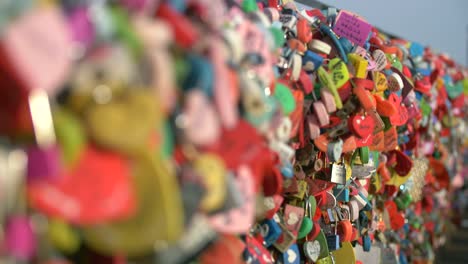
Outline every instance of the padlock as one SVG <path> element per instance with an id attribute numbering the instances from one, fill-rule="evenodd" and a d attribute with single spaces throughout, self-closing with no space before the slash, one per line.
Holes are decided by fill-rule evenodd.
<path id="1" fill-rule="evenodd" d="M 283 253 L 286 252 L 289 247 L 294 244 L 295 238 L 294 234 L 290 231 L 288 229 L 284 224 L 279 223 L 279 225 L 281 228 L 282 229 L 282 233 L 280 237 L 276 241 L 273 245 L 276 249 Z"/>
<path id="2" fill-rule="evenodd" d="M 331 182 L 343 185 L 346 183 L 346 169 L 344 164 L 340 164 L 333 163 L 331 169 L 330 176 L 330 180 Z"/>
<path id="3" fill-rule="evenodd" d="M 337 162 L 340 158 L 342 154 L 343 150 L 343 140 L 339 138 L 337 140 L 329 142 L 328 144 L 327 155 L 331 162 Z"/>
<path id="4" fill-rule="evenodd" d="M 300 262 L 300 256 L 299 249 L 297 245 L 298 244 L 293 244 L 288 248 L 286 252 L 283 253 L 283 263 L 292 264 L 299 264 Z"/>
<path id="5" fill-rule="evenodd" d="M 333 139 L 341 136 L 344 135 L 349 132 L 348 126 L 348 122 L 346 119 L 342 119 L 339 124 L 333 127 L 328 130 L 328 136 Z"/>
<path id="6" fill-rule="evenodd" d="M 264 240 L 267 247 L 271 246 L 280 236 L 282 232 L 282 231 L 278 224 L 272 219 L 268 219 L 261 223 L 260 227 L 262 236 L 264 237 Z"/>
<path id="7" fill-rule="evenodd" d="M 318 54 L 312 51 L 308 50 L 304 53 L 304 54 L 302 58 L 302 69 L 306 71 L 308 73 L 312 72 L 319 68 L 323 63 L 323 57 L 322 57 Z"/>

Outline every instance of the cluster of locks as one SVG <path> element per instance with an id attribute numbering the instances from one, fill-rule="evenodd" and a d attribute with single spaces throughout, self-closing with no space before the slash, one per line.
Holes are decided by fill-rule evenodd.
<path id="1" fill-rule="evenodd" d="M 427 263 L 434 259 L 434 249 L 444 242 L 445 223 L 450 218 L 452 182 L 461 181 L 462 159 L 459 154 L 466 146 L 466 118 L 468 87 L 468 72 L 449 57 L 414 42 L 389 38 L 356 14 L 335 8 L 299 10 L 292 1 L 230 0 L 180 0 L 50 1 L 6 0 L 0 4 L 0 189 L 0 258 L 2 263 L 233 263 Z"/>

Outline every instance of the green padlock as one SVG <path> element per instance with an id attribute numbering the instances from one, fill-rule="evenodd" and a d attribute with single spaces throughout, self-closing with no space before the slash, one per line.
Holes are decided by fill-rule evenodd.
<path id="1" fill-rule="evenodd" d="M 288 115 L 293 112 L 296 107 L 296 103 L 294 98 L 291 92 L 290 88 L 289 88 L 283 84 L 279 83 L 276 83 L 275 87 L 274 96 L 277 100 L 281 106 L 285 115 Z"/>
<path id="2" fill-rule="evenodd" d="M 332 78 L 335 85 L 338 89 L 342 87 L 349 79 L 350 77 L 349 72 L 347 66 L 343 61 L 338 58 L 335 58 L 329 61 L 329 68 L 331 71 Z"/>
<path id="3" fill-rule="evenodd" d="M 305 237 L 309 234 L 313 227 L 313 221 L 308 217 L 304 217 L 299 230 L 297 238 L 300 239 L 304 238 Z"/>

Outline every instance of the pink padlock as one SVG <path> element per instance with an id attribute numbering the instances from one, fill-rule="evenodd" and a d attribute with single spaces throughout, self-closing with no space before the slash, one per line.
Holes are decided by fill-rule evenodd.
<path id="1" fill-rule="evenodd" d="M 37 244 L 36 239 L 30 219 L 27 216 L 17 215 L 9 218 L 7 222 L 4 235 L 4 239 L 5 247 L 9 255 L 13 256 L 19 260 L 26 261 L 30 260 L 35 256 L 37 248 Z"/>
<path id="2" fill-rule="evenodd" d="M 329 90 L 325 88 L 322 88 L 321 91 L 321 100 L 325 106 L 325 109 L 326 107 L 328 113 L 332 113 L 336 111 L 337 110 L 336 105 L 336 103 L 333 96 Z"/>
<path id="3" fill-rule="evenodd" d="M 59 176 L 61 163 L 60 158 L 61 153 L 57 145 L 51 145 L 51 146 L 39 148 L 40 147 L 34 146 L 28 148 L 27 153 L 27 180 L 29 181 L 42 180 L 46 179 L 50 180 L 55 179 Z"/>
<path id="4" fill-rule="evenodd" d="M 313 108 L 316 115 L 318 121 L 321 127 L 328 125 L 330 121 L 329 117 L 329 113 L 328 115 L 325 105 L 320 101 L 318 101 L 313 103 Z"/>
<path id="5" fill-rule="evenodd" d="M 307 123 L 309 131 L 310 138 L 313 140 L 320 136 L 320 127 L 316 117 L 314 117 L 316 116 L 312 114 L 307 116 Z"/>

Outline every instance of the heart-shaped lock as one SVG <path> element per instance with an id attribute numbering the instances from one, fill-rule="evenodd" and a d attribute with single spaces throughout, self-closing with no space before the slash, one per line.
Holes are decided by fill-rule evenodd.
<path id="1" fill-rule="evenodd" d="M 365 138 L 373 134 L 375 123 L 374 119 L 369 115 L 364 116 L 362 115 L 355 115 L 349 119 L 349 124 L 350 128 L 353 132 L 354 133 L 361 138 Z"/>
<path id="2" fill-rule="evenodd" d="M 411 158 L 401 151 L 397 150 L 390 151 L 390 155 L 395 155 L 396 157 L 396 165 L 394 168 L 396 173 L 401 176 L 406 176 L 411 170 L 413 166 L 413 162 Z"/>
<path id="3" fill-rule="evenodd" d="M 304 253 L 307 259 L 313 262 L 316 262 L 319 256 L 321 251 L 321 247 L 319 241 L 315 240 L 316 241 L 306 241 L 303 246 Z"/>
<path id="4" fill-rule="evenodd" d="M 385 53 L 381 50 L 377 49 L 373 52 L 372 56 L 375 62 L 376 62 L 376 66 L 375 70 L 378 72 L 382 71 L 387 65 L 388 62 Z"/>
<path id="5" fill-rule="evenodd" d="M 390 117 L 396 114 L 397 113 L 397 109 L 394 104 L 390 102 L 387 100 L 385 100 L 378 95 L 374 95 L 374 96 L 376 103 L 376 109 L 379 115 L 387 117 Z"/>
<path id="6" fill-rule="evenodd" d="M 342 87 L 349 79 L 350 77 L 346 64 L 338 58 L 333 58 L 335 59 L 330 60 L 329 64 L 328 64 L 331 71 L 332 78 L 335 85 L 338 89 Z"/>
<path id="7" fill-rule="evenodd" d="M 76 165 L 72 169 L 66 170 L 59 180 L 52 183 L 43 182 L 31 183 L 28 193 L 34 207 L 48 215 L 57 216 L 77 224 L 92 224 L 101 223 L 105 221 L 124 218 L 128 216 L 134 212 L 135 206 L 134 194 L 131 188 L 129 166 L 127 161 L 120 155 L 108 152 L 100 151 L 89 145 L 84 151 L 81 158 Z M 120 201 L 110 208 L 107 204 Z"/>
<path id="8" fill-rule="evenodd" d="M 138 207 L 133 214 L 117 221 L 98 222 L 98 224 L 85 226 L 82 230 L 85 242 L 93 249 L 105 254 L 124 254 L 128 256 L 140 256 L 145 253 L 160 249 L 169 243 L 173 243 L 181 237 L 184 224 L 183 206 L 179 188 L 172 171 L 160 156 L 149 153 L 135 161 L 133 166 L 135 195 L 138 203 Z M 103 208 L 108 208 L 107 204 L 116 202 L 115 195 L 108 194 L 105 198 L 95 198 L 92 203 L 99 205 L 98 201 L 106 202 Z M 109 189 L 110 182 L 115 186 L 118 173 L 111 173 L 112 178 L 105 186 Z M 88 184 L 87 187 L 95 185 L 97 176 L 93 175 L 93 184 Z M 103 174 L 100 170 L 96 169 L 95 173 Z M 119 191 L 126 190 L 121 185 Z M 89 188 L 85 190 L 80 192 L 89 192 Z M 159 241 L 166 241 L 166 243 L 156 243 Z M 106 173 L 110 173 L 108 165 Z M 115 238 L 109 241 L 109 237 Z"/>
<path id="9" fill-rule="evenodd" d="M 403 125 L 407 122 L 408 118 L 408 112 L 406 108 L 402 103 L 402 98 L 397 95 L 393 92 L 388 98 L 388 100 L 394 107 L 397 111 L 394 115 L 390 116 L 390 120 L 391 124 L 395 126 L 399 126 Z"/>

